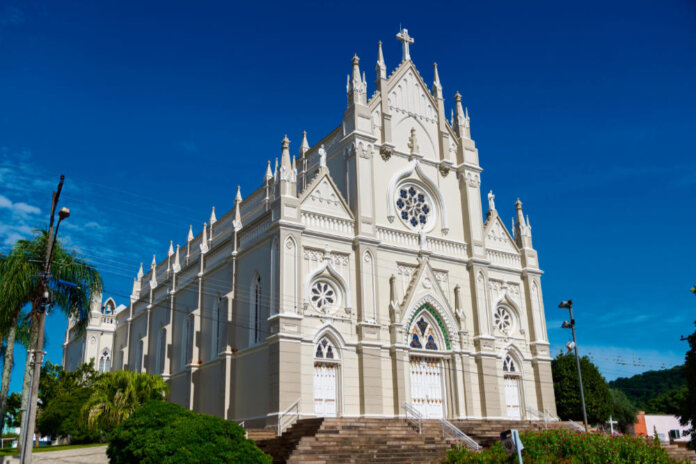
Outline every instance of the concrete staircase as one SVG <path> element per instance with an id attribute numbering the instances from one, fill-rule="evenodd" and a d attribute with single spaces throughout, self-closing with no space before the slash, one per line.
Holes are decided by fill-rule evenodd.
<path id="1" fill-rule="evenodd" d="M 661 446 L 669 455 L 673 459 L 677 462 L 681 463 L 685 462 L 690 464 L 696 463 L 696 452 L 683 447 L 678 446 L 674 444 L 664 444 L 664 442 Z"/>

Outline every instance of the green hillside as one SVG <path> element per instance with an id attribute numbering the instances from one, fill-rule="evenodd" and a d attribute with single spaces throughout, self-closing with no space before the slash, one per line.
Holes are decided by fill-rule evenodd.
<path id="1" fill-rule="evenodd" d="M 660 414 L 676 414 L 677 406 L 686 393 L 686 381 L 683 366 L 676 366 L 670 369 L 649 371 L 627 378 L 619 378 L 608 383 L 610 387 L 623 391 L 626 395 L 637 408 L 647 413 Z"/>

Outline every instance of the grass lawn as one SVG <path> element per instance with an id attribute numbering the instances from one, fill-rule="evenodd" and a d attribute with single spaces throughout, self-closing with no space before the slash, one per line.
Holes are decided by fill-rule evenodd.
<path id="1" fill-rule="evenodd" d="M 94 443 L 92 444 L 62 445 L 52 446 L 48 446 L 34 447 L 33 451 L 34 453 L 41 452 L 55 451 L 86 448 L 102 446 L 106 446 L 108 443 Z M 16 448 L 0 448 L 0 456 L 8 456 L 17 455 L 18 453 Z"/>

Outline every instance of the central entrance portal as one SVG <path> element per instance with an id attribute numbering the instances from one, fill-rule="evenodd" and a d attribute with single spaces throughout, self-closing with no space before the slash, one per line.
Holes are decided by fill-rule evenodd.
<path id="1" fill-rule="evenodd" d="M 441 362 L 438 358 L 415 357 L 410 357 L 411 400 L 414 407 L 425 417 L 431 419 L 437 419 L 444 418 L 444 407 Z"/>
<path id="2" fill-rule="evenodd" d="M 314 369 L 314 391 L 315 415 L 322 417 L 336 417 L 337 408 L 336 403 L 337 379 L 336 372 L 337 370 L 335 364 L 316 363 Z"/>

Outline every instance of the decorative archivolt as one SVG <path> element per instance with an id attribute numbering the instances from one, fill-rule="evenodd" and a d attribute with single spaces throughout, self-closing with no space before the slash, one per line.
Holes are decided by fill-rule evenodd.
<path id="1" fill-rule="evenodd" d="M 443 337 L 446 349 L 451 349 L 450 345 L 453 340 L 450 336 L 457 333 L 457 325 L 449 311 L 433 297 L 430 295 L 425 295 L 410 306 L 409 310 L 404 312 L 402 316 L 401 323 L 410 329 L 416 316 L 424 311 L 430 314 L 438 323 L 443 332 Z"/>
<path id="2" fill-rule="evenodd" d="M 517 346 L 513 344 L 508 344 L 501 352 L 500 356 L 503 360 L 503 371 L 505 375 L 516 375 L 523 376 L 524 372 L 524 356 Z"/>
<path id="3" fill-rule="evenodd" d="M 314 344 L 318 343 L 324 338 L 328 338 L 333 344 L 336 348 L 341 349 L 345 348 L 346 344 L 345 340 L 341 334 L 332 324 L 326 324 L 316 329 L 312 340 Z"/>
<path id="4" fill-rule="evenodd" d="M 305 283 L 304 294 L 308 304 L 312 294 L 312 289 L 314 284 L 321 281 L 337 285 L 342 293 L 344 303 L 345 311 L 350 314 L 351 305 L 350 290 L 348 283 L 336 269 L 330 259 L 325 258 L 323 263 L 316 269 L 308 275 Z M 327 297 L 326 290 L 319 289 L 320 292 L 324 292 L 324 297 Z M 336 297 L 340 298 L 341 294 Z M 338 303 L 338 300 L 333 303 Z"/>
<path id="5" fill-rule="evenodd" d="M 387 191 L 387 207 L 388 211 L 387 215 L 390 222 L 394 220 L 396 214 L 395 205 L 395 194 L 398 184 L 403 180 L 411 176 L 415 172 L 419 180 L 427 186 L 431 193 L 435 195 L 438 205 L 441 224 L 441 228 L 444 234 L 448 232 L 446 205 L 443 197 L 437 185 L 424 173 L 421 165 L 417 159 L 413 159 L 406 168 L 396 173 L 390 181 Z M 424 231 L 428 232 L 434 228 L 435 221 L 433 221 L 425 226 Z"/>

